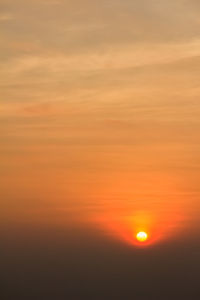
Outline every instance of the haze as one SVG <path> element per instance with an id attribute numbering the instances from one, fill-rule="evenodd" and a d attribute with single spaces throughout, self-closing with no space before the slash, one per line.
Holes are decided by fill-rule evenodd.
<path id="1" fill-rule="evenodd" d="M 0 56 L 0 87 L 1 93 L 0 116 L 1 121 L 0 158 L 1 162 L 0 181 L 0 217 L 3 265 L 3 283 L 4 299 L 51 299 L 56 300 L 109 299 L 154 299 L 163 300 L 196 299 L 199 292 L 198 284 L 199 258 L 200 164 L 200 101 L 200 5 L 198 0 L 106 0 L 99 1 L 93 0 L 0 0 L 1 51 Z M 149 239 L 142 249 L 135 238 L 139 231 L 147 231 Z M 176 265 L 180 252 L 182 264 Z M 38 265 L 42 256 L 42 266 Z M 119 289 L 114 288 L 117 281 Z M 23 272 L 18 265 L 24 266 Z M 173 282 L 169 281 L 173 273 Z M 143 277 L 144 289 L 141 283 Z"/>

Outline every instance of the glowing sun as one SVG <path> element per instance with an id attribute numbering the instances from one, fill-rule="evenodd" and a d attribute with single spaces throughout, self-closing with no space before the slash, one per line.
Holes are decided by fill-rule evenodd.
<path id="1" fill-rule="evenodd" d="M 142 232 L 138 232 L 136 236 L 137 240 L 140 242 L 145 242 L 148 238 L 148 234 L 146 232 L 140 231 Z"/>

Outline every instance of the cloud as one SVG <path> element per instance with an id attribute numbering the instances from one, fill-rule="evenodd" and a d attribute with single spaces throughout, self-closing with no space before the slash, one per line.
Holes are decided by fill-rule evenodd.
<path id="1" fill-rule="evenodd" d="M 14 17 L 13 14 L 4 12 L 5 13 L 0 13 L 0 22 L 6 22 L 11 20 L 15 18 Z"/>
<path id="2" fill-rule="evenodd" d="M 151 65 L 168 64 L 184 59 L 194 57 L 200 55 L 200 40 L 195 40 L 188 43 L 168 44 L 158 44 L 160 45 L 149 44 L 142 47 L 136 47 L 128 45 L 111 49 L 102 53 L 88 53 L 69 55 L 65 55 L 61 53 L 57 53 L 50 55 L 39 55 L 35 56 L 31 55 L 26 55 L 12 60 L 8 63 L 1 63 L 1 73 L 4 78 L 8 78 L 10 81 L 10 77 L 14 78 L 20 76 L 26 76 L 31 73 L 42 78 L 45 74 L 51 77 L 55 75 L 56 77 L 60 75 L 64 76 L 68 75 L 72 72 L 85 72 L 127 69 Z"/>
<path id="3" fill-rule="evenodd" d="M 9 10 L 17 17 L 14 28 L 8 25 L 5 32 L 7 37 L 12 40 L 17 37 L 28 42 L 39 40 L 47 52 L 49 48 L 62 52 L 69 53 L 80 53 L 98 49 L 101 50 L 110 47 L 120 47 L 121 45 L 132 44 L 137 45 L 141 43 L 157 43 L 186 42 L 193 39 L 198 38 L 200 32 L 199 27 L 199 10 L 195 2 L 177 0 L 175 1 L 166 1 L 162 0 L 158 1 L 150 0 L 124 1 L 114 0 L 108 1 L 84 0 L 65 1 L 51 0 L 32 0 L 28 1 L 20 0 L 13 1 L 7 0 L 4 5 Z"/>

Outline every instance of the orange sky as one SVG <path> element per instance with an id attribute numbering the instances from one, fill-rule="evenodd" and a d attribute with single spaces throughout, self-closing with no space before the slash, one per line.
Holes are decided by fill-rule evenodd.
<path id="1" fill-rule="evenodd" d="M 1 132 L 0 149 L 1 153 L 0 190 L 1 220 L 6 224 L 13 222 L 46 222 L 67 224 L 84 220 L 91 220 L 91 226 L 100 226 L 106 233 L 127 240 L 128 231 L 135 232 L 135 227 L 144 225 L 135 225 L 135 217 L 141 224 L 147 217 L 153 241 L 158 236 L 164 238 L 190 228 L 195 229 L 196 220 L 199 213 L 199 174 L 200 90 L 199 86 L 200 68 L 199 2 L 195 0 L 125 1 L 63 0 L 1 0 L 0 22 L 2 30 L 1 34 L 0 75 L 1 102 L 0 106 Z"/>

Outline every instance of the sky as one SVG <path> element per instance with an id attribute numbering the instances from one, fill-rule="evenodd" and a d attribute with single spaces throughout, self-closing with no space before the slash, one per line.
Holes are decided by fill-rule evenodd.
<path id="1" fill-rule="evenodd" d="M 200 168 L 199 144 L 200 118 L 199 86 L 200 70 L 200 2 L 196 0 L 101 0 L 0 0 L 0 38 L 1 42 L 0 61 L 0 123 L 0 222 L 3 245 L 4 269 L 13 273 L 12 265 L 22 263 L 32 283 L 38 275 L 34 267 L 39 257 L 44 259 L 39 272 L 44 287 L 55 281 L 53 277 L 46 279 L 46 265 L 52 273 L 58 274 L 60 264 L 69 259 L 69 274 L 84 274 L 85 269 L 89 269 L 84 289 L 75 294 L 76 279 L 73 275 L 72 283 L 66 290 L 63 283 L 58 292 L 48 294 L 48 299 L 61 300 L 63 296 L 76 300 L 86 299 L 99 300 L 98 282 L 102 283 L 103 299 L 119 299 L 113 293 L 114 278 L 117 270 L 122 278 L 133 276 L 137 283 L 137 273 L 131 273 L 129 266 L 142 264 L 138 279 L 144 275 L 145 284 L 148 288 L 140 295 L 141 288 L 138 284 L 134 294 L 129 284 L 126 290 L 127 281 L 119 280 L 121 287 L 120 293 L 128 300 L 134 295 L 136 300 L 155 299 L 155 284 L 159 285 L 158 294 L 166 287 L 164 283 L 174 274 L 176 283 L 183 271 L 190 271 L 191 279 L 180 279 L 175 293 L 170 299 L 183 299 L 184 295 L 196 295 L 198 289 L 197 276 L 200 265 L 194 262 L 200 259 L 197 253 L 200 248 L 199 239 L 200 190 L 199 186 Z M 16 293 L 24 292 L 25 298 L 41 300 L 46 293 L 38 283 L 34 289 L 32 284 L 26 283 L 27 289 L 15 279 L 20 276 L 22 283 L 26 277 L 22 274 L 11 279 L 9 273 L 5 279 L 4 289 L 10 285 Z M 148 241 L 141 246 L 135 238 L 138 231 L 148 232 Z M 182 254 L 183 266 L 174 267 L 175 261 L 172 252 L 179 256 L 180 249 L 187 249 Z M 178 298 L 179 291 L 184 282 L 189 282 L 189 288 Z M 67 276 L 67 262 L 62 268 L 61 283 Z M 110 258 L 113 269 L 105 275 L 105 268 Z M 100 271 L 96 274 L 92 263 L 99 263 Z M 150 284 L 147 274 L 156 267 Z M 168 262 L 171 266 L 170 273 L 164 273 Z M 91 279 L 93 288 L 92 294 L 88 294 Z M 74 267 L 73 263 L 77 258 L 81 265 Z M 50 259 L 54 261 L 54 268 L 47 264 Z M 9 300 L 19 294 L 13 294 L 4 298 Z M 83 279 L 81 275 L 77 280 L 79 286 Z M 63 246 L 66 253 L 59 254 Z M 10 250 L 16 248 L 16 256 Z M 46 258 L 45 246 L 49 252 Z M 154 266 L 156 256 L 159 262 Z M 52 258 L 50 251 L 56 252 Z M 166 298 L 157 295 L 159 300 Z M 26 240 L 33 246 L 28 247 Z M 93 258 L 89 259 L 90 251 Z"/>

